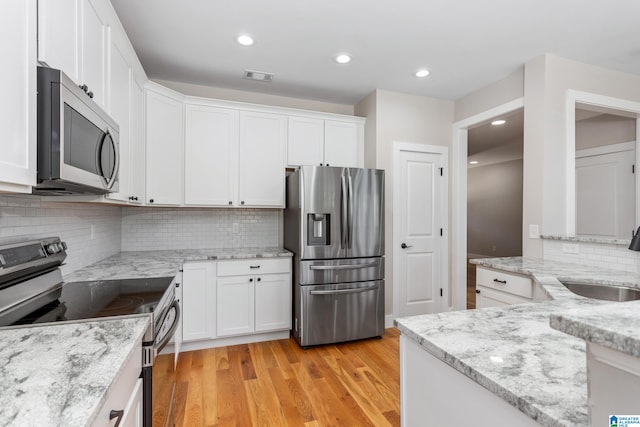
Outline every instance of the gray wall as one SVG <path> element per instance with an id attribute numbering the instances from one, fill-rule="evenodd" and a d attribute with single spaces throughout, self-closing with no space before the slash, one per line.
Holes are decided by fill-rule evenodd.
<path id="1" fill-rule="evenodd" d="M 468 169 L 467 246 L 468 253 L 489 256 L 517 256 L 522 254 L 522 237 L 523 163 L 522 159 Z"/>
<path id="2" fill-rule="evenodd" d="M 580 150 L 621 143 L 628 142 L 636 140 L 636 119 L 609 114 L 605 114 L 576 122 L 575 131 L 576 150 Z"/>

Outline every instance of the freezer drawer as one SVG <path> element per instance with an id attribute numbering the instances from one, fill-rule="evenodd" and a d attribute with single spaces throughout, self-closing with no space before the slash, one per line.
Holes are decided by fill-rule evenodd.
<path id="1" fill-rule="evenodd" d="M 346 259 L 336 260 L 324 260 L 300 261 L 299 282 L 302 285 L 319 285 L 358 282 L 380 280 L 384 278 L 384 258 L 378 257 L 373 258 Z"/>
<path id="2" fill-rule="evenodd" d="M 380 336 L 384 335 L 384 280 L 366 282 L 313 286 L 299 286 L 300 311 L 296 313 L 296 329 L 294 335 L 301 346 L 306 346 L 341 342 Z"/>

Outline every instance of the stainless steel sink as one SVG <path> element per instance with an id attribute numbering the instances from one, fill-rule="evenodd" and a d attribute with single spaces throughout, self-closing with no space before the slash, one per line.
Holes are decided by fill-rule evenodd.
<path id="1" fill-rule="evenodd" d="M 562 284 L 572 292 L 578 295 L 590 298 L 609 301 L 623 302 L 628 301 L 640 300 L 640 289 L 627 287 L 620 287 L 603 285 L 568 281 L 561 281 Z"/>

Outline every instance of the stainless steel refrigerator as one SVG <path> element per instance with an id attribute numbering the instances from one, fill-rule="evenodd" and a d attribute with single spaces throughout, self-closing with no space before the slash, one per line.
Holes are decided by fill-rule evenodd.
<path id="1" fill-rule="evenodd" d="M 293 336 L 302 347 L 382 336 L 384 332 L 384 170 L 314 166 L 304 166 L 287 176 L 287 202 L 284 217 L 284 246 L 294 253 L 293 308 Z"/>

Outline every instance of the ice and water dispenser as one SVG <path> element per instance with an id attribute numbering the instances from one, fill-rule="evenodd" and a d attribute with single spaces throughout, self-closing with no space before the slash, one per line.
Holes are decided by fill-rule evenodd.
<path id="1" fill-rule="evenodd" d="M 330 245 L 330 222 L 331 214 L 326 213 L 322 214 L 313 213 L 307 215 L 307 246 L 317 246 Z"/>

